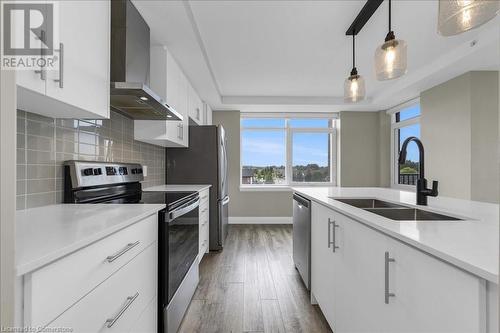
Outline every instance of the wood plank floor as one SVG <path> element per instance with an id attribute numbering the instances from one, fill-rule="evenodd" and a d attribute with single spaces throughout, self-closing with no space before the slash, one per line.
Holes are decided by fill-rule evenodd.
<path id="1" fill-rule="evenodd" d="M 292 225 L 231 225 L 224 250 L 220 253 L 206 254 L 200 265 L 200 283 L 180 328 L 180 332 L 190 333 L 249 332 L 305 332 L 318 333 L 331 331 L 319 308 L 310 304 L 310 296 L 292 262 Z"/>

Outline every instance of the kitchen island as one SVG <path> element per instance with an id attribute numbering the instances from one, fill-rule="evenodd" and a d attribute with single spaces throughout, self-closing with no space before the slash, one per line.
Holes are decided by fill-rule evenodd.
<path id="1" fill-rule="evenodd" d="M 377 199 L 415 209 L 415 193 L 382 188 L 296 187 L 294 192 L 312 201 L 311 218 L 311 285 L 312 301 L 318 303 L 333 329 L 339 332 L 348 331 L 423 332 L 427 331 L 482 332 L 494 332 L 498 330 L 497 322 L 499 222 L 499 205 L 443 197 L 429 198 L 429 205 L 418 208 L 461 220 L 425 221 L 392 220 L 334 199 L 358 198 Z"/>

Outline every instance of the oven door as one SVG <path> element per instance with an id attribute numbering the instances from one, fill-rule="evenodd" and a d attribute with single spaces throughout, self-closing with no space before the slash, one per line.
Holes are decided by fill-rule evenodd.
<path id="1" fill-rule="evenodd" d="M 191 266 L 198 256 L 199 244 L 199 205 L 200 199 L 198 193 L 180 205 L 168 212 L 167 224 L 168 262 L 168 293 L 167 304 L 169 303 L 182 282 Z"/>

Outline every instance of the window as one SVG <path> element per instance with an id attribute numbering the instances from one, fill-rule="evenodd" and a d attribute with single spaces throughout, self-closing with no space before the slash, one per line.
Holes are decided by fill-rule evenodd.
<path id="1" fill-rule="evenodd" d="M 418 101 L 412 101 L 397 109 L 393 114 L 393 122 L 392 126 L 393 138 L 393 159 L 394 164 L 393 175 L 393 184 L 397 187 L 412 186 L 416 185 L 419 171 L 419 154 L 417 146 L 414 142 L 409 143 L 407 147 L 407 158 L 404 164 L 399 165 L 398 158 L 401 147 L 403 143 L 407 138 L 412 136 L 420 138 L 420 105 Z"/>
<path id="2" fill-rule="evenodd" d="M 334 183 L 333 146 L 335 123 L 332 117 L 302 118 L 295 115 L 277 118 L 267 117 L 257 118 L 253 116 L 242 116 L 241 121 L 241 186 L 258 186 L 262 185 L 275 186 L 284 186 L 294 184 Z"/>

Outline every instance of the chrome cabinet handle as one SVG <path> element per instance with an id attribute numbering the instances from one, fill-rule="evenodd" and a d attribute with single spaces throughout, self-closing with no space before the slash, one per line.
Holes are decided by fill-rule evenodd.
<path id="1" fill-rule="evenodd" d="M 59 84 L 59 88 L 63 88 L 64 86 L 64 45 L 65 44 L 61 43 L 59 45 L 59 50 L 55 50 L 57 53 L 58 51 L 60 55 L 59 58 L 59 79 L 55 79 L 54 82 L 58 82 Z"/>
<path id="2" fill-rule="evenodd" d="M 110 256 L 106 257 L 106 261 L 110 263 L 114 261 L 130 250 L 136 246 L 140 244 L 140 241 L 135 241 L 137 242 L 127 244 L 123 249 L 114 254 Z"/>
<path id="3" fill-rule="evenodd" d="M 200 109 L 198 108 L 196 108 L 196 119 L 200 120 Z"/>
<path id="4" fill-rule="evenodd" d="M 201 213 L 205 213 L 207 210 L 207 208 L 206 208 L 202 210 Z"/>
<path id="5" fill-rule="evenodd" d="M 385 254 L 385 290 L 384 294 L 385 298 L 385 304 L 389 304 L 389 298 L 391 297 L 395 297 L 395 294 L 390 292 L 389 291 L 389 263 L 394 262 L 395 262 L 395 259 L 390 257 L 389 254 L 390 253 L 386 251 Z"/>
<path id="6" fill-rule="evenodd" d="M 39 70 L 35 70 L 36 75 L 37 74 L 40 74 L 40 78 L 42 81 L 46 80 L 46 70 L 42 68 L 46 67 L 45 66 L 41 66 L 43 67 Z M 41 41 L 44 42 L 46 41 L 46 34 L 45 30 L 41 30 L 40 35 L 41 33 L 40 38 L 36 38 Z M 40 54 L 42 58 L 46 55 L 46 51 L 45 48 L 41 47 Z"/>
<path id="7" fill-rule="evenodd" d="M 178 129 L 178 138 L 182 140 L 183 138 L 183 125 L 181 124 L 179 124 L 177 125 Z"/>
<path id="8" fill-rule="evenodd" d="M 130 306 L 137 298 L 139 295 L 138 291 L 132 296 L 128 296 L 124 305 L 123 306 L 113 318 L 110 318 L 105 321 L 107 328 L 111 328 L 116 322 Z"/>
<path id="9" fill-rule="evenodd" d="M 328 247 L 329 249 L 331 245 L 332 247 L 332 251 L 335 252 L 337 251 L 334 251 L 340 247 L 336 245 L 336 228 L 340 227 L 334 222 L 336 221 L 329 218 L 328 219 Z M 331 226 L 333 226 L 333 232 L 331 227 Z"/>

